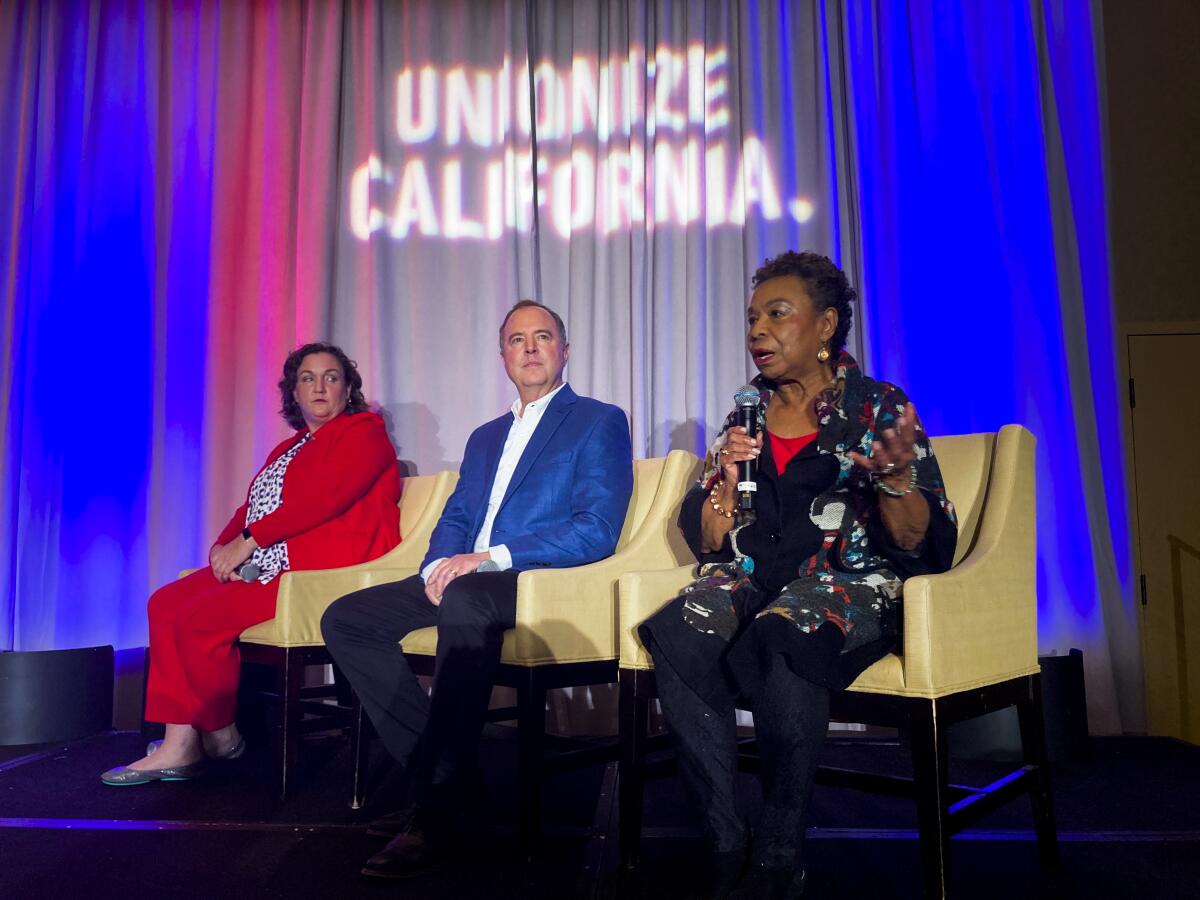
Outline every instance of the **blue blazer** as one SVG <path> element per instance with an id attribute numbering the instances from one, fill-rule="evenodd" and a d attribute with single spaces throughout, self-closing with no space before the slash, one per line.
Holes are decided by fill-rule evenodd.
<path id="1" fill-rule="evenodd" d="M 612 555 L 621 531 L 632 489 L 632 461 L 630 433 L 625 413 L 618 407 L 575 394 L 568 384 L 551 400 L 518 463 L 493 524 L 491 545 L 504 544 L 510 552 L 514 570 L 582 565 Z M 433 532 L 422 569 L 433 560 L 471 551 L 483 523 L 502 450 L 513 420 L 511 411 L 477 428 L 468 439 L 456 486 Z"/>

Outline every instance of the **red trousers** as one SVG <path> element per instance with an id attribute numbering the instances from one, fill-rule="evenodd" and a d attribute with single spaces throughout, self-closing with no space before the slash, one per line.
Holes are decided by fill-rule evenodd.
<path id="1" fill-rule="evenodd" d="M 244 629 L 274 617 L 279 578 L 266 585 L 238 581 L 219 583 L 208 566 L 157 590 L 148 602 L 150 663 L 145 716 L 148 721 L 189 725 L 208 733 L 234 723 L 241 661 L 235 640 Z"/>

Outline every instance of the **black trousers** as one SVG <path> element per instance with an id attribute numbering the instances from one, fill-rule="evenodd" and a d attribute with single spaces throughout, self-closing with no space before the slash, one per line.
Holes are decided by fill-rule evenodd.
<path id="1" fill-rule="evenodd" d="M 420 576 L 361 590 L 336 600 L 323 615 L 321 629 L 329 652 L 351 684 L 390 754 L 405 766 L 410 790 L 419 802 L 452 802 L 453 790 L 443 790 L 477 767 L 477 749 L 499 660 L 504 631 L 515 624 L 517 571 L 501 572 L 473 573 L 458 577 L 448 584 L 438 607 L 428 601 Z M 409 667 L 398 642 L 411 631 L 430 626 L 439 628 L 432 696 L 427 696 Z"/>
<path id="2" fill-rule="evenodd" d="M 805 815 L 814 782 L 819 752 L 829 725 L 829 689 L 797 676 L 779 653 L 765 662 L 766 672 L 752 699 L 756 738 L 759 745 L 764 805 L 750 853 L 752 862 L 776 869 L 800 867 L 805 829 Z M 724 853 L 744 848 L 747 840 L 746 828 L 734 804 L 737 763 L 735 709 L 732 703 L 705 700 L 682 679 L 666 657 L 652 648 L 660 703 L 679 759 L 680 772 L 713 852 Z M 697 633 L 697 645 L 712 641 L 710 636 Z"/>

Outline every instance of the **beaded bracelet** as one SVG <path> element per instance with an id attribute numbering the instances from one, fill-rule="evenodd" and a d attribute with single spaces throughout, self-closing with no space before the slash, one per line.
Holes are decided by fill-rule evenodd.
<path id="1" fill-rule="evenodd" d="M 726 518 L 733 518 L 734 514 L 732 511 L 727 511 L 721 506 L 716 498 L 715 493 L 716 487 L 710 490 L 708 499 L 710 504 L 717 514 Z"/>
<path id="2" fill-rule="evenodd" d="M 897 489 L 888 484 L 876 475 L 873 474 L 874 485 L 876 489 L 889 496 L 896 497 L 902 497 L 912 492 L 916 486 L 917 482 L 917 475 L 916 466 L 910 463 L 910 475 L 909 482 L 906 488 L 902 490 Z"/>

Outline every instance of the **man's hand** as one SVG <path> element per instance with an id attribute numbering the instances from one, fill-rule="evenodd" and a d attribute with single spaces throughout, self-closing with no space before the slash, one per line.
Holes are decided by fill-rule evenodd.
<path id="1" fill-rule="evenodd" d="M 480 564 L 492 558 L 488 552 L 459 554 L 446 558 L 435 567 L 426 580 L 425 585 L 425 592 L 429 602 L 435 606 L 440 605 L 444 591 L 451 581 L 460 576 L 476 571 Z"/>
<path id="2" fill-rule="evenodd" d="M 248 541 L 240 536 L 224 545 L 214 547 L 210 554 L 210 564 L 215 578 L 222 583 L 233 580 L 236 569 L 251 556 L 257 545 L 252 539 Z"/>

